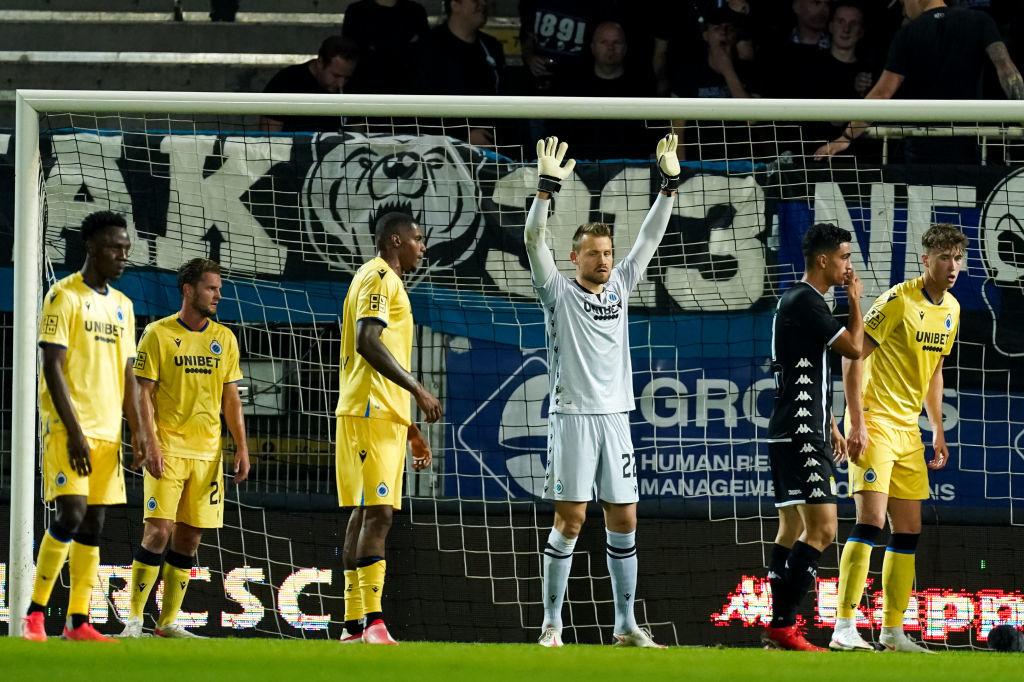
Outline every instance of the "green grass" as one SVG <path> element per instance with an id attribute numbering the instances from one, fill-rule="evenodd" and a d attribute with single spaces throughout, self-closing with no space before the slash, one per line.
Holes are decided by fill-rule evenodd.
<path id="1" fill-rule="evenodd" d="M 597 646 L 568 646 L 554 651 L 531 645 L 501 645 L 407 642 L 398 647 L 345 646 L 330 641 L 288 641 L 261 639 L 224 639 L 197 641 L 140 640 L 106 644 L 66 642 L 54 639 L 44 644 L 0 638 L 0 679 L 52 681 L 56 682 L 134 680 L 142 682 L 212 680 L 219 682 L 269 680 L 280 682 L 331 680 L 367 682 L 443 680 L 449 682 L 480 680 L 487 682 L 577 682 L 661 680 L 739 680 L 757 682 L 771 680 L 828 682 L 896 680 L 903 682 L 999 681 L 1022 679 L 1023 655 L 982 652 L 944 652 L 934 656 L 862 653 L 805 654 L 754 649 L 676 648 L 663 651 L 617 649 Z"/>

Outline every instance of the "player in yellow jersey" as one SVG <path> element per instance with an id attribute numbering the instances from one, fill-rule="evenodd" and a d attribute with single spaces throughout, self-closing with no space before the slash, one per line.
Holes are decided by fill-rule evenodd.
<path id="1" fill-rule="evenodd" d="M 406 444 L 412 447 L 414 469 L 421 470 L 430 464 L 432 451 L 411 418 L 410 393 L 428 423 L 439 420 L 442 412 L 440 403 L 410 372 L 414 326 L 411 306 L 402 277 L 416 269 L 425 251 L 424 235 L 417 224 L 406 214 L 391 212 L 379 218 L 375 226 L 376 257 L 364 264 L 353 277 L 343 306 L 336 454 L 339 506 L 353 509 L 346 530 L 343 553 L 345 576 L 345 628 L 340 641 L 347 643 L 395 644 L 384 622 L 381 603 L 386 565 L 384 558 L 386 539 L 391 526 L 393 509 L 400 509 Z"/>
<path id="2" fill-rule="evenodd" d="M 830 647 L 838 650 L 871 649 L 856 630 L 857 607 L 863 595 L 871 553 L 888 515 L 891 533 L 883 564 L 883 626 L 878 642 L 891 651 L 928 652 L 903 632 L 903 620 L 915 577 L 915 555 L 921 528 L 921 501 L 930 495 L 927 469 L 942 469 L 950 459 L 942 421 L 943 358 L 950 353 L 959 325 L 959 304 L 951 293 L 966 254 L 967 238 L 959 229 L 946 223 L 931 226 L 923 236 L 923 275 L 894 286 L 878 297 L 864 319 L 864 346 L 859 360 L 844 360 L 843 369 L 847 405 L 846 426 L 848 441 L 850 489 L 856 502 L 856 524 L 843 550 L 840 567 L 838 616 Z M 918 423 L 923 403 L 932 432 L 933 458 L 927 463 Z"/>
<path id="3" fill-rule="evenodd" d="M 148 449 L 147 433 L 138 428 L 138 395 L 132 368 L 135 356 L 135 321 L 132 302 L 109 284 L 124 273 L 131 244 L 125 218 L 115 213 L 103 211 L 87 215 L 80 228 L 87 253 L 83 269 L 56 282 L 44 296 L 39 337 L 42 361 L 39 389 L 40 434 L 42 439 L 44 499 L 55 504 L 56 514 L 39 546 L 31 605 L 23 623 L 23 637 L 36 641 L 45 641 L 45 610 L 66 558 L 70 564 L 71 585 L 67 621 L 63 633 L 66 639 L 113 641 L 94 630 L 88 619 L 91 592 L 97 580 L 99 559 L 99 537 L 103 527 L 106 506 L 125 503 L 125 487 L 121 467 L 122 412 L 128 418 L 137 454 Z"/>
<path id="4" fill-rule="evenodd" d="M 176 639 L 198 637 L 176 624 L 203 531 L 223 526 L 224 488 L 221 451 L 221 412 L 235 443 L 234 484 L 246 480 L 250 465 L 238 383 L 242 378 L 236 336 L 226 327 L 211 319 L 216 313 L 222 286 L 220 267 L 215 261 L 197 257 L 178 268 L 178 285 L 182 298 L 180 312 L 148 324 L 139 345 L 134 371 L 141 388 L 141 422 L 150 439 L 150 448 L 144 462 L 144 534 L 132 565 L 131 608 L 122 637 L 141 637 L 145 604 L 158 578 L 164 581 L 163 599 L 154 635 Z"/>

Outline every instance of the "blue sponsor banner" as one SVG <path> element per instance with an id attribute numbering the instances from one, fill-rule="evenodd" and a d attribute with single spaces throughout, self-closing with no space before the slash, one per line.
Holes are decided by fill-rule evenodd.
<path id="1" fill-rule="evenodd" d="M 662 347 L 633 347 L 634 390 L 638 405 L 630 418 L 642 499 L 739 499 L 770 507 L 773 491 L 764 439 L 775 388 L 762 357 L 702 357 Z M 453 346 L 446 357 L 450 388 L 445 415 L 453 426 L 446 461 L 446 494 L 466 499 L 500 500 L 541 496 L 545 482 L 548 387 L 546 352 L 473 339 Z M 1006 507 L 1011 496 L 1020 497 L 1021 491 L 1012 489 L 1013 480 L 1024 481 L 1024 423 L 1012 421 L 1010 414 L 1024 414 L 1024 394 L 946 390 L 943 407 L 946 436 L 954 458 L 946 470 L 931 472 L 932 502 L 938 506 L 977 507 Z M 840 417 L 844 407 L 841 380 L 834 378 L 834 410 Z M 839 471 L 837 486 L 842 495 L 847 489 L 845 468 Z M 636 339 L 638 328 L 652 323 L 634 321 L 630 332 Z M 930 432 L 923 430 L 923 439 L 930 446 Z"/>

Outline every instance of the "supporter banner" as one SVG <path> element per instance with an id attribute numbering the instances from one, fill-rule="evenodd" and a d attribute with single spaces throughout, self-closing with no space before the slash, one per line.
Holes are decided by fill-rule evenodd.
<path id="1" fill-rule="evenodd" d="M 172 269 L 191 256 L 213 256 L 231 270 L 233 299 L 221 306 L 225 319 L 241 319 L 259 303 L 261 320 L 290 321 L 337 315 L 349 274 L 373 254 L 370 226 L 383 211 L 402 210 L 417 216 L 429 237 L 426 263 L 409 282 L 418 322 L 466 341 L 448 354 L 449 411 L 455 446 L 449 467 L 479 466 L 478 496 L 536 494 L 543 458 L 544 362 L 541 316 L 531 289 L 521 230 L 535 185 L 535 166 L 485 155 L 445 137 L 256 137 L 68 131 L 43 137 L 48 255 L 57 267 L 76 268 L 83 258 L 76 231 L 82 216 L 107 207 L 127 215 L 135 246 L 134 264 Z M 747 167 L 740 173 L 688 166 L 668 231 L 647 278 L 631 300 L 638 409 L 633 418 L 640 491 L 644 497 L 766 497 L 770 491 L 763 448 L 756 443 L 770 408 L 766 368 L 771 310 L 778 295 L 802 270 L 800 238 L 813 221 L 835 221 L 856 233 L 855 264 L 865 283 L 865 304 L 893 283 L 921 273 L 917 243 L 932 221 L 960 224 L 971 240 L 966 269 L 954 290 L 963 307 L 963 324 L 947 378 L 947 438 L 958 445 L 957 470 L 935 474 L 933 494 L 939 503 L 986 504 L 1011 497 L 1010 480 L 1024 472 L 1024 428 L 1019 419 L 1024 384 L 1024 169 L 978 167 L 865 169 L 837 163 L 831 168 L 788 168 L 784 163 Z M 645 162 L 579 163 L 554 204 L 549 222 L 555 255 L 566 270 L 571 233 L 580 222 L 599 219 L 616 224 L 616 256 L 628 252 L 657 189 L 657 173 Z M 175 298 L 170 278 L 133 278 L 128 274 L 123 283 L 143 304 L 140 314 L 165 314 Z M 0 217 L 8 234 L 0 258 L 9 261 L 12 214 L 12 138 L 0 135 Z"/>

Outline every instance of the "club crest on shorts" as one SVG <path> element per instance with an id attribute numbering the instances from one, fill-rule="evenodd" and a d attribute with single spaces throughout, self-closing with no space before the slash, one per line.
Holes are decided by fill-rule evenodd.
<path id="1" fill-rule="evenodd" d="M 563 485 L 560 479 L 556 481 L 554 488 L 554 492 L 557 494 L 561 494 L 563 491 Z"/>
<path id="2" fill-rule="evenodd" d="M 59 487 L 63 487 L 67 482 L 67 478 L 66 474 L 62 471 L 57 473 L 55 480 L 55 484 Z"/>
<path id="3" fill-rule="evenodd" d="M 864 473 L 863 478 L 866 483 L 874 483 L 877 479 L 877 475 L 872 468 L 868 468 Z"/>
<path id="4" fill-rule="evenodd" d="M 157 502 L 155 498 L 151 496 L 147 501 L 146 506 L 149 511 L 155 511 L 157 508 Z"/>
<path id="5" fill-rule="evenodd" d="M 380 497 L 386 497 L 389 493 L 389 489 L 387 485 L 383 481 L 378 484 L 376 490 L 376 494 Z"/>
<path id="6" fill-rule="evenodd" d="M 220 343 L 215 339 L 210 343 L 210 351 L 215 355 L 220 355 L 222 352 L 222 347 Z"/>

